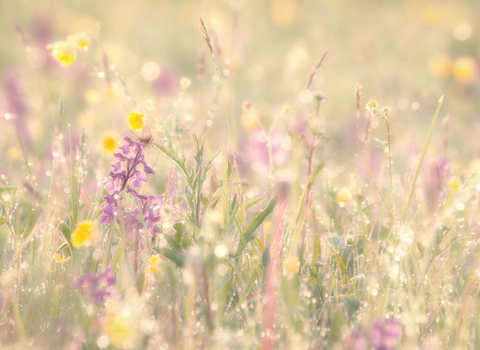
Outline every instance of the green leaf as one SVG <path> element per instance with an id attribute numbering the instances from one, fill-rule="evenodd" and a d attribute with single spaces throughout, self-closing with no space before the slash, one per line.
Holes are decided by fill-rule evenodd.
<path id="1" fill-rule="evenodd" d="M 180 251 L 181 249 L 180 245 L 176 242 L 174 238 L 173 238 L 169 235 L 165 234 L 164 236 L 168 243 L 172 249 L 172 250 L 176 251 Z"/>
<path id="2" fill-rule="evenodd" d="M 158 248 L 156 247 L 152 249 L 162 254 L 165 258 L 166 258 L 174 263 L 179 267 L 183 267 L 184 265 L 185 256 L 184 254 L 180 252 L 176 252 L 170 249 L 166 248 Z"/>
<path id="3" fill-rule="evenodd" d="M 7 221 L 7 213 L 5 208 L 3 204 L 1 202 L 0 204 L 0 227 L 2 227 Z"/>
<path id="4" fill-rule="evenodd" d="M 276 195 L 269 203 L 266 208 L 255 217 L 247 228 L 243 235 L 245 239 L 246 243 L 248 243 L 254 239 L 253 235 L 257 228 L 262 225 L 262 224 L 266 219 L 273 211 L 276 205 L 278 198 Z M 242 241 L 240 241 L 236 253 L 231 257 L 238 259 L 242 253 L 245 248 L 245 246 Z"/>
<path id="5" fill-rule="evenodd" d="M 161 150 L 165 155 L 171 159 L 179 166 L 188 182 L 190 183 L 190 178 L 186 169 L 182 161 L 171 152 L 169 151 L 164 147 L 158 144 L 154 143 L 153 142 L 154 146 L 155 146 Z"/>
<path id="6" fill-rule="evenodd" d="M 340 340 L 342 335 L 341 329 L 345 322 L 345 319 L 342 311 L 340 307 L 338 307 L 336 312 L 333 318 L 330 329 L 330 333 L 328 337 L 328 347 L 330 348 Z"/>

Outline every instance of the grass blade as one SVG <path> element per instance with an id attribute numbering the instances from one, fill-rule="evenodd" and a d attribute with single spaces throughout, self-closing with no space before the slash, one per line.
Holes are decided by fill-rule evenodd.
<path id="1" fill-rule="evenodd" d="M 421 156 L 416 168 L 409 191 L 402 207 L 400 218 L 403 222 L 405 219 L 406 213 L 408 206 L 409 201 L 413 193 L 420 169 L 429 144 L 430 138 L 440 110 L 444 100 L 443 94 L 440 99 L 435 113 L 432 121 L 423 147 Z"/>

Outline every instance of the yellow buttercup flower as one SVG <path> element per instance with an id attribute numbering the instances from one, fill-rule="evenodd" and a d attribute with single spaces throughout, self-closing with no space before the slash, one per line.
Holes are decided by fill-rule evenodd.
<path id="1" fill-rule="evenodd" d="M 51 53 L 52 57 L 56 60 L 63 66 L 68 66 L 76 60 L 77 56 L 77 52 L 74 46 L 68 41 L 60 41 L 52 44 L 47 45 L 47 50 Z"/>
<path id="2" fill-rule="evenodd" d="M 60 255 L 56 253 L 55 252 L 53 258 L 57 263 L 61 263 L 62 264 L 69 260 L 70 260 L 71 257 L 70 256 L 66 258 L 62 258 L 61 255 Z"/>
<path id="3" fill-rule="evenodd" d="M 109 343 L 115 347 L 123 349 L 129 349 L 134 348 L 134 346 L 137 341 L 138 333 L 135 327 L 134 321 L 130 318 L 124 317 L 119 313 L 115 313 L 106 316 L 104 322 L 102 329 L 104 334 L 108 337 Z"/>
<path id="4" fill-rule="evenodd" d="M 74 247 L 89 246 L 93 245 L 98 235 L 98 227 L 93 221 L 89 220 L 85 220 L 78 224 L 74 231 L 72 233 L 70 237 L 71 242 Z"/>
<path id="5" fill-rule="evenodd" d="M 116 142 L 115 138 L 109 135 L 108 135 L 106 136 L 105 136 L 103 145 L 104 149 L 105 150 L 109 152 L 113 152 L 116 146 Z"/>
<path id="6" fill-rule="evenodd" d="M 76 33 L 78 34 L 68 36 L 67 39 L 70 42 L 75 45 L 77 45 L 82 48 L 85 49 L 85 47 L 87 47 L 90 42 L 90 38 L 84 33 Z"/>
<path id="7" fill-rule="evenodd" d="M 459 180 L 458 178 L 456 179 L 453 177 L 449 179 L 447 183 L 448 188 L 452 190 L 452 189 L 454 190 L 458 188 L 459 184 Z"/>
<path id="8" fill-rule="evenodd" d="M 336 197 L 337 202 L 342 203 L 346 203 L 349 201 L 350 201 L 352 195 L 349 189 L 345 187 L 341 187 L 337 192 Z"/>
<path id="9" fill-rule="evenodd" d="M 157 273 L 160 271 L 160 256 L 158 255 L 153 255 L 155 256 L 151 256 L 148 260 L 147 266 L 147 270 L 148 272 Z"/>
<path id="10" fill-rule="evenodd" d="M 463 56 L 454 61 L 452 72 L 455 79 L 460 82 L 465 83 L 471 82 L 476 77 L 477 73 L 477 64 L 474 58 L 467 56 Z"/>
<path id="11" fill-rule="evenodd" d="M 291 278 L 294 274 L 299 272 L 300 268 L 300 262 L 298 257 L 297 256 L 293 256 L 288 258 L 283 262 L 283 274 Z"/>
<path id="12" fill-rule="evenodd" d="M 128 118 L 128 122 L 129 126 L 132 130 L 140 130 L 144 127 L 143 116 L 142 114 L 134 113 L 136 112 L 131 112 Z"/>

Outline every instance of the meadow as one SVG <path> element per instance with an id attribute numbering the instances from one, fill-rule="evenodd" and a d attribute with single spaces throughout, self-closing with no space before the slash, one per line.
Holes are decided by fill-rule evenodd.
<path id="1" fill-rule="evenodd" d="M 122 1 L 0 0 L 0 315 L 0 349 L 226 349 L 443 350 L 480 349 L 480 98 L 480 28 L 477 20 L 480 4 L 477 0 L 361 0 L 202 0 Z"/>

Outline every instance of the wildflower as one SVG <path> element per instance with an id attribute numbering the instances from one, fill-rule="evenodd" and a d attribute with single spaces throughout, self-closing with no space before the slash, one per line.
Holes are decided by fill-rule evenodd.
<path id="1" fill-rule="evenodd" d="M 283 274 L 291 278 L 294 274 L 299 272 L 300 268 L 300 262 L 297 256 L 293 256 L 288 258 L 287 258 L 285 262 L 283 262 Z"/>
<path id="2" fill-rule="evenodd" d="M 104 149 L 109 152 L 113 152 L 115 148 L 116 144 L 116 142 L 114 138 L 109 136 L 105 136 L 103 146 Z"/>
<path id="3" fill-rule="evenodd" d="M 427 67 L 430 74 L 436 77 L 445 77 L 449 75 L 452 67 L 452 61 L 450 57 L 446 55 L 436 55 L 431 58 L 428 62 Z"/>
<path id="4" fill-rule="evenodd" d="M 142 232 L 145 228 L 153 233 L 157 233 L 157 229 L 154 227 L 161 219 L 159 213 L 163 203 L 162 199 L 156 196 L 150 196 L 139 194 L 135 189 L 148 181 L 149 176 L 155 172 L 145 163 L 142 144 L 135 142 L 128 137 L 124 137 L 125 144 L 119 147 L 121 152 L 113 153 L 117 161 L 111 164 L 113 169 L 102 182 L 104 189 L 109 192 L 102 197 L 104 202 L 101 206 L 103 213 L 99 219 L 99 223 L 108 224 L 118 213 L 118 205 L 122 205 L 122 200 L 121 193 L 128 193 L 135 199 L 134 203 L 128 208 L 123 208 L 125 226 L 127 234 L 134 232 L 138 233 Z"/>
<path id="5" fill-rule="evenodd" d="M 136 112 L 131 112 L 128 118 L 128 122 L 129 126 L 132 130 L 140 130 L 144 127 L 143 116 L 142 114 L 134 113 Z"/>
<path id="6" fill-rule="evenodd" d="M 185 89 L 189 87 L 191 84 L 191 80 L 187 77 L 182 77 L 180 80 L 180 86 Z"/>
<path id="7" fill-rule="evenodd" d="M 74 45 L 77 45 L 83 49 L 85 49 L 88 45 L 90 42 L 90 38 L 84 33 L 76 33 L 78 34 L 68 36 L 67 39 L 70 42 Z"/>
<path id="8" fill-rule="evenodd" d="M 376 101 L 372 99 L 372 100 L 369 101 L 366 105 L 366 109 L 369 110 L 375 109 L 379 106 L 378 105 Z"/>
<path id="9" fill-rule="evenodd" d="M 459 180 L 454 178 L 455 177 L 453 177 L 449 179 L 447 183 L 448 188 L 452 190 L 453 188 L 453 190 L 457 189 L 459 184 Z"/>
<path id="10" fill-rule="evenodd" d="M 462 56 L 455 61 L 453 65 L 452 73 L 455 79 L 460 82 L 465 83 L 471 82 L 476 77 L 477 73 L 477 65 L 476 60 L 469 56 Z"/>
<path id="11" fill-rule="evenodd" d="M 338 190 L 336 195 L 336 199 L 338 203 L 346 203 L 350 201 L 352 195 L 349 189 L 345 187 L 343 187 Z"/>
<path id="12" fill-rule="evenodd" d="M 141 134 L 139 135 L 135 133 L 134 133 L 137 137 L 138 138 L 134 141 L 141 143 L 143 145 L 143 149 L 152 148 L 154 147 L 153 142 L 153 137 L 150 124 L 146 124 L 142 130 Z"/>
<path id="13" fill-rule="evenodd" d="M 70 256 L 66 258 L 62 258 L 62 256 L 56 253 L 54 253 L 53 258 L 56 262 L 62 264 L 69 260 L 70 260 L 71 257 Z"/>
<path id="14" fill-rule="evenodd" d="M 252 105 L 251 101 L 247 101 L 249 100 L 245 101 L 244 101 L 242 105 L 242 110 L 245 112 L 249 110 L 250 110 L 250 109 Z"/>
<path id="15" fill-rule="evenodd" d="M 160 271 L 160 257 L 159 255 L 155 255 L 148 258 L 147 269 L 148 272 L 157 273 Z"/>
<path id="16" fill-rule="evenodd" d="M 346 338 L 343 344 L 345 350 L 367 350 L 368 348 L 368 342 L 367 338 L 365 334 L 362 330 L 360 330 L 353 333 Z"/>
<path id="17" fill-rule="evenodd" d="M 117 293 L 115 285 L 115 279 L 113 276 L 111 269 L 107 268 L 103 273 L 96 275 L 89 271 L 85 274 L 74 279 L 74 284 L 77 288 L 81 288 L 82 292 L 90 299 L 97 304 L 105 300 L 115 297 Z"/>
<path id="18" fill-rule="evenodd" d="M 397 320 L 383 318 L 385 319 L 377 320 L 372 322 L 370 328 L 370 341 L 372 348 L 378 350 L 389 350 L 394 349 L 394 346 L 397 340 L 401 337 L 402 333 L 399 321 Z"/>
<path id="19" fill-rule="evenodd" d="M 85 220 L 77 225 L 77 226 L 70 236 L 70 241 L 74 247 L 89 246 L 93 245 L 98 235 L 98 230 L 97 226 L 93 221 L 89 220 Z"/>
<path id="20" fill-rule="evenodd" d="M 47 45 L 46 49 L 51 53 L 52 57 L 56 60 L 63 66 L 68 66 L 76 60 L 77 56 L 77 52 L 74 46 L 68 41 L 60 41 L 52 44 Z"/>
<path id="21" fill-rule="evenodd" d="M 7 151 L 7 156 L 10 161 L 14 161 L 18 159 L 20 155 L 20 152 L 18 148 L 14 147 L 9 147 Z"/>
<path id="22" fill-rule="evenodd" d="M 116 347 L 123 349 L 128 349 L 133 348 L 137 340 L 138 336 L 134 321 L 128 317 L 124 317 L 123 313 L 113 313 L 105 316 L 102 328 L 103 333 L 108 337 L 110 344 Z"/>

